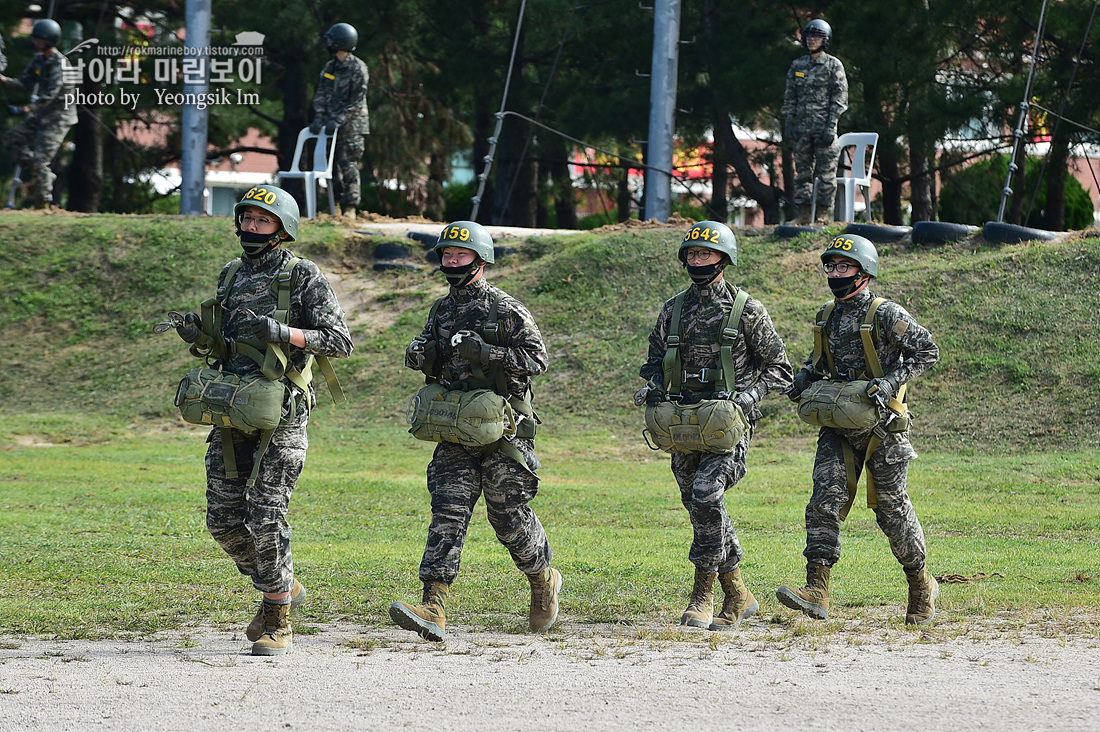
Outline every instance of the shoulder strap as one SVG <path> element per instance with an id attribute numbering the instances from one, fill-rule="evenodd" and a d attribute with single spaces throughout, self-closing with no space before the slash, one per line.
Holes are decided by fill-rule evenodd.
<path id="1" fill-rule="evenodd" d="M 687 290 L 683 290 L 675 298 L 669 324 L 669 332 L 666 338 L 666 350 L 662 364 L 666 394 L 680 394 L 682 384 L 682 361 L 679 353 L 682 337 L 681 313 Z"/>
<path id="2" fill-rule="evenodd" d="M 812 365 L 815 372 L 830 378 L 835 377 L 835 366 L 832 355 L 829 349 L 826 328 L 836 303 L 835 298 L 823 305 L 819 312 L 813 329 L 814 333 L 814 347 L 812 359 Z"/>
<path id="3" fill-rule="evenodd" d="M 884 374 L 874 344 L 874 331 L 876 324 L 875 316 L 878 308 L 886 299 L 882 297 L 876 297 L 871 303 L 869 308 L 860 327 L 860 334 L 863 345 L 867 370 L 870 377 L 881 378 Z"/>
<path id="4" fill-rule="evenodd" d="M 720 351 L 725 391 L 729 393 L 731 397 L 736 396 L 736 369 L 732 355 L 732 347 L 740 336 L 740 325 L 744 307 L 749 297 L 743 289 L 737 292 L 730 312 L 724 322 L 719 335 Z"/>
<path id="5" fill-rule="evenodd" d="M 486 319 L 480 328 L 480 334 L 487 345 L 503 345 L 498 319 L 499 315 L 499 305 L 504 295 L 504 292 L 498 292 L 491 303 L 489 311 Z M 484 383 L 491 383 L 498 394 L 504 397 L 508 396 L 507 382 L 502 365 L 498 364 L 491 367 L 489 375 L 485 374 L 479 362 L 471 363 L 472 373 L 475 379 Z"/>

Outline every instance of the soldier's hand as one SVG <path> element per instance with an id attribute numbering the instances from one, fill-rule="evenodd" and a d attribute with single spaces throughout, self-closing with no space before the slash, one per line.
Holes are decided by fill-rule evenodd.
<path id="1" fill-rule="evenodd" d="M 412 356 L 417 369 L 428 373 L 437 356 L 437 348 L 435 340 L 417 336 L 412 341 L 407 350 Z"/>
<path id="2" fill-rule="evenodd" d="M 472 331 L 461 331 L 457 347 L 461 357 L 470 363 L 480 363 L 483 365 L 488 365 L 488 348 L 481 336 Z"/>
<path id="3" fill-rule="evenodd" d="M 316 118 L 310 123 L 309 128 L 310 133 L 316 135 L 320 133 L 323 127 L 323 121 L 320 117 Z"/>
<path id="4" fill-rule="evenodd" d="M 813 381 L 813 374 L 809 371 L 805 370 L 801 370 L 795 374 L 791 385 L 782 391 L 792 402 L 798 403 L 802 394 L 810 385 Z"/>
<path id="5" fill-rule="evenodd" d="M 650 379 L 645 385 L 635 392 L 633 399 L 635 406 L 640 407 L 644 405 L 655 405 L 659 403 L 663 400 L 664 396 L 663 388 L 655 382 Z"/>
<path id="6" fill-rule="evenodd" d="M 749 388 L 749 390 L 738 393 L 733 401 L 741 408 L 743 413 L 747 415 L 756 404 L 758 400 L 753 390 Z"/>
<path id="7" fill-rule="evenodd" d="M 290 327 L 268 316 L 254 316 L 243 322 L 238 329 L 238 338 L 258 340 L 269 343 L 289 343 L 291 336 Z"/>
<path id="8" fill-rule="evenodd" d="M 867 395 L 884 404 L 893 399 L 896 394 L 898 388 L 893 378 L 886 376 L 887 377 L 875 378 L 870 381 L 866 390 Z"/>
<path id="9" fill-rule="evenodd" d="M 325 133 L 328 135 L 332 135 L 336 131 L 339 126 L 336 120 L 328 120 L 325 126 Z"/>
<path id="10" fill-rule="evenodd" d="M 7 111 L 10 116 L 20 116 L 26 114 L 25 107 L 9 103 L 7 106 Z"/>
<path id="11" fill-rule="evenodd" d="M 193 312 L 189 312 L 184 315 L 184 324 L 176 327 L 177 334 L 187 343 L 195 343 L 202 334 L 201 327 L 201 319 L 199 315 Z"/>

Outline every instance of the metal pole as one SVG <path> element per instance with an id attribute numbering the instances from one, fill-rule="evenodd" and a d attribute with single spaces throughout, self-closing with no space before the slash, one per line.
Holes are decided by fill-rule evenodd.
<path id="1" fill-rule="evenodd" d="M 681 8 L 681 0 L 656 0 L 654 8 L 654 39 L 652 53 L 650 106 L 647 162 L 650 167 L 645 171 L 645 207 L 644 218 L 667 222 L 671 212 L 671 175 L 673 156 L 674 117 L 676 105 L 678 56 Z"/>
<path id="2" fill-rule="evenodd" d="M 186 215 L 196 215 L 205 213 L 204 196 L 208 114 L 206 104 L 201 111 L 196 104 L 183 104 L 181 131 L 182 139 L 180 213 Z M 211 0 L 187 0 L 185 18 L 186 35 L 184 61 L 185 76 L 183 90 L 185 100 L 197 98 L 189 95 L 207 95 L 209 88 L 209 59 L 207 51 L 209 45 L 211 18 Z M 188 74 L 188 70 L 195 72 L 197 68 L 201 72 Z"/>

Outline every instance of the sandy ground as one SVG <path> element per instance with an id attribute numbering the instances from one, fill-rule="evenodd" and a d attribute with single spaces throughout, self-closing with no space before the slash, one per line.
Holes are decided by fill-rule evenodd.
<path id="1" fill-rule="evenodd" d="M 885 620 L 854 621 L 824 634 L 804 627 L 754 621 L 735 633 L 685 632 L 671 626 L 640 628 L 562 624 L 547 636 L 516 635 L 453 627 L 445 644 L 427 643 L 400 629 L 339 624 L 312 627 L 309 635 L 298 633 L 292 654 L 272 659 L 252 657 L 242 633 L 200 627 L 137 641 L 58 641 L 0 637 L 0 730 L 347 730 L 351 729 L 512 730 L 728 729 L 843 730 L 1095 730 L 1100 709 L 1100 641 L 1095 637 L 1046 637 L 1017 630 L 913 631 Z"/>

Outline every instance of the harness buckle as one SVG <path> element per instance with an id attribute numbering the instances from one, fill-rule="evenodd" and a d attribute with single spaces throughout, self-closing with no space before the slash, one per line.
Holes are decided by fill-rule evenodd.
<path id="1" fill-rule="evenodd" d="M 667 337 L 667 348 L 674 348 L 680 346 L 680 337 L 675 334 L 669 334 Z"/>
<path id="2" fill-rule="evenodd" d="M 725 339 L 732 341 L 736 341 L 740 333 L 739 328 L 724 328 L 722 331 L 721 336 Z"/>
<path id="3" fill-rule="evenodd" d="M 284 270 L 279 272 L 276 279 L 279 283 L 289 282 L 293 274 L 292 270 Z"/>
<path id="4" fill-rule="evenodd" d="M 886 439 L 887 436 L 887 432 L 885 428 L 882 424 L 876 424 L 872 431 L 875 436 L 881 441 Z"/>

